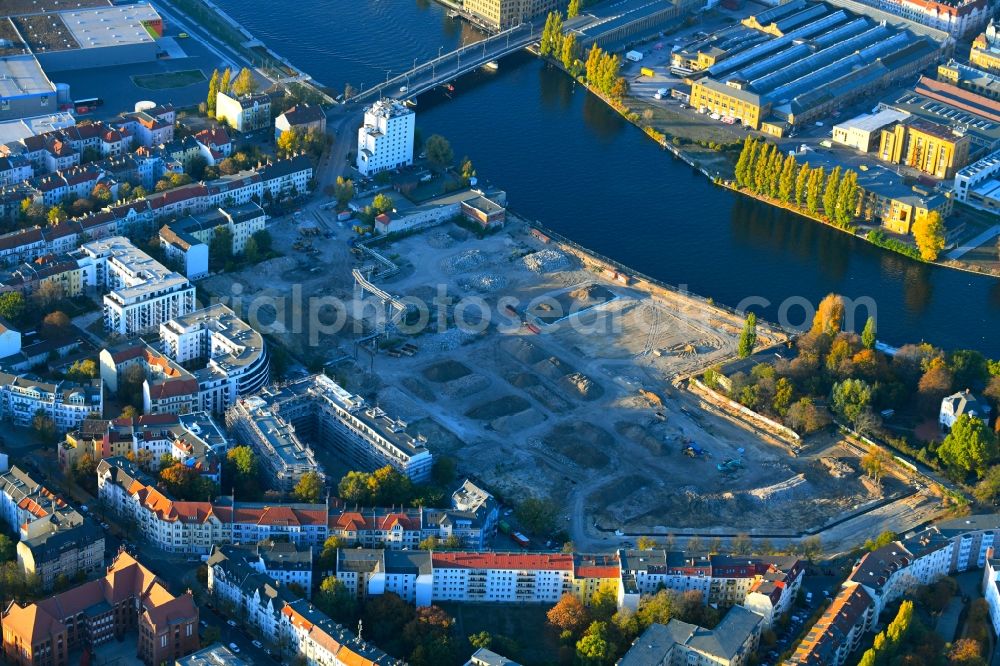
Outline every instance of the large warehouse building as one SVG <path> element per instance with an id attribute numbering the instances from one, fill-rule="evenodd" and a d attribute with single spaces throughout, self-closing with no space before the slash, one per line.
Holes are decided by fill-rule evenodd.
<path id="1" fill-rule="evenodd" d="M 0 121 L 10 120 L 47 114 L 58 111 L 56 87 L 48 78 L 36 59 L 30 55 L 20 55 L 0 58 Z"/>
<path id="2" fill-rule="evenodd" d="M 163 18 L 148 4 L 136 4 L 65 11 L 48 17 L 61 19 L 75 46 L 62 49 L 48 49 L 35 52 L 43 67 L 49 72 L 119 65 L 138 62 L 155 61 L 159 50 L 155 40 L 163 35 Z"/>
<path id="3" fill-rule="evenodd" d="M 950 38 L 941 41 L 825 3 L 795 0 L 745 19 L 741 25 L 728 28 L 674 54 L 674 65 L 694 70 L 691 97 L 692 108 L 734 118 L 743 124 L 777 136 L 784 136 L 794 125 L 813 121 L 858 97 L 881 90 L 891 83 L 909 78 L 936 60 L 944 50 L 951 48 Z"/>

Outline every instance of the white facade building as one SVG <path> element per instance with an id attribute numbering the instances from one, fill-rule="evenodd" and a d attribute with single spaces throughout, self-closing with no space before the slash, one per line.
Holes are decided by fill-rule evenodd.
<path id="1" fill-rule="evenodd" d="M 23 427 L 30 427 L 39 409 L 52 419 L 57 431 L 62 432 L 75 428 L 89 416 L 103 414 L 103 382 L 98 378 L 83 385 L 65 381 L 53 383 L 22 375 L 0 373 L 0 418 Z"/>
<path id="2" fill-rule="evenodd" d="M 81 261 L 85 266 L 85 277 L 87 285 L 106 291 L 103 299 L 105 329 L 127 337 L 155 330 L 163 323 L 175 317 L 187 314 L 195 309 L 195 289 L 185 277 L 168 269 L 138 249 L 126 237 L 116 236 L 86 243 L 81 246 Z"/>
<path id="3" fill-rule="evenodd" d="M 366 176 L 412 164 L 415 124 L 415 113 L 397 100 L 381 99 L 366 110 L 363 126 L 358 130 L 357 160 L 356 165 L 359 171 Z"/>
<path id="4" fill-rule="evenodd" d="M 957 201 L 970 204 L 976 207 L 988 210 L 995 210 L 1000 207 L 1000 151 L 996 151 L 964 167 L 957 172 L 954 179 L 954 195 Z"/>

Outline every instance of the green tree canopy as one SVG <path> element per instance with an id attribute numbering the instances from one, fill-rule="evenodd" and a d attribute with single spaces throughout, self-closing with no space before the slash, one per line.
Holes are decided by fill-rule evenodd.
<path id="1" fill-rule="evenodd" d="M 937 451 L 939 459 L 948 467 L 965 473 L 974 472 L 980 479 L 985 475 L 989 465 L 997 456 L 997 445 L 995 436 L 981 419 L 963 413 L 953 424 L 951 430 Z"/>

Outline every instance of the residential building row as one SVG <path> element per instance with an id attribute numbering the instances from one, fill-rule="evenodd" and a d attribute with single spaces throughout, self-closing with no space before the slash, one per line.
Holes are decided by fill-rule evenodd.
<path id="1" fill-rule="evenodd" d="M 979 35 L 973 40 L 970 50 L 969 60 L 971 65 L 994 71 L 1000 71 L 1000 39 L 995 22 L 991 19 L 984 32 Z"/>
<path id="2" fill-rule="evenodd" d="M 88 239 L 131 233 L 130 229 L 148 231 L 175 219 L 255 202 L 276 201 L 307 192 L 313 173 L 312 163 L 304 155 L 263 165 L 258 169 L 221 177 L 213 181 L 193 183 L 150 195 L 126 204 L 118 203 L 91 214 L 68 221 L 57 229 L 34 227 L 0 235 L 0 261 L 9 266 L 34 259 L 45 254 L 66 252 Z M 60 179 L 53 179 L 53 189 L 42 192 L 24 183 L 0 188 L 0 219 L 15 220 L 20 214 L 24 199 L 59 202 L 70 196 L 69 186 Z M 117 176 L 127 176 L 140 166 L 136 158 L 116 158 Z M 108 170 L 108 165 L 87 165 L 81 172 L 92 176 Z M 153 179 L 159 161 L 151 159 L 143 162 Z"/>
<path id="3" fill-rule="evenodd" d="M 96 461 L 119 456 L 142 462 L 151 469 L 158 471 L 162 457 L 167 456 L 196 470 L 203 476 L 217 482 L 221 479 L 221 461 L 228 447 L 228 437 L 207 412 L 194 412 L 186 414 L 154 414 L 135 417 L 123 417 L 111 420 L 87 418 L 79 428 L 67 433 L 65 439 L 58 447 L 58 463 L 67 474 L 82 457 L 89 456 Z"/>
<path id="4" fill-rule="evenodd" d="M 572 594 L 588 605 L 597 590 L 608 587 L 617 593 L 619 607 L 637 609 L 640 598 L 664 589 L 680 592 L 698 591 L 706 604 L 720 607 L 743 606 L 759 616 L 765 628 L 790 609 L 803 579 L 803 564 L 794 558 L 740 558 L 721 555 L 697 556 L 665 551 L 619 551 L 609 555 L 553 553 L 520 553 L 363 549 L 343 549 L 338 552 L 336 576 L 359 599 L 391 592 L 419 606 L 440 602 L 556 603 L 564 594 Z"/>
<path id="5" fill-rule="evenodd" d="M 184 267 L 184 273 L 190 280 L 208 275 L 209 247 L 219 229 L 227 229 L 231 238 L 229 250 L 233 256 L 242 255 L 250 238 L 256 233 L 265 229 L 267 215 L 257 203 L 251 202 L 236 206 L 223 207 L 201 214 L 191 215 L 163 226 L 159 232 L 160 245 L 167 257 Z"/>
<path id="6" fill-rule="evenodd" d="M 16 548 L 18 563 L 25 576 L 37 576 L 43 589 L 50 589 L 58 581 L 71 579 L 79 575 L 87 576 L 99 572 L 103 566 L 105 545 L 104 534 L 94 521 L 68 504 L 25 472 L 16 466 L 0 474 L 0 515 L 8 530 L 18 533 L 19 539 Z"/>
<path id="7" fill-rule="evenodd" d="M 156 486 L 155 480 L 132 462 L 121 456 L 102 459 L 97 468 L 98 497 L 114 514 L 134 525 L 146 539 L 167 552 L 207 554 L 214 544 L 255 544 L 265 540 L 286 540 L 297 545 L 320 547 L 329 536 L 337 536 L 352 544 L 393 549 L 415 548 L 421 541 L 430 537 L 446 539 L 455 535 L 466 548 L 484 548 L 488 537 L 493 533 L 495 517 L 492 508 L 496 503 L 491 497 L 476 509 L 390 509 L 386 508 L 350 509 L 326 503 L 314 504 L 293 503 L 275 504 L 236 501 L 230 496 L 199 502 L 177 501 Z M 468 506 L 453 499 L 453 506 Z"/>
<path id="8" fill-rule="evenodd" d="M 352 666 L 359 664 L 402 666 L 402 662 L 398 661 L 334 622 L 286 584 L 280 582 L 259 571 L 253 563 L 230 548 L 224 546 L 214 548 L 208 560 L 208 587 L 217 607 L 249 627 L 253 634 L 266 643 L 282 646 L 308 663 L 332 666 Z"/>
<path id="9" fill-rule="evenodd" d="M 991 16 L 989 4 L 986 0 L 956 0 L 943 2 L 935 0 L 862 0 L 862 2 L 881 10 L 950 34 L 954 38 L 959 39 L 983 28 Z"/>
<path id="10" fill-rule="evenodd" d="M 141 368 L 145 377 L 142 386 L 144 413 L 149 414 L 187 414 L 193 412 L 206 412 L 220 415 L 237 402 L 239 397 L 252 394 L 264 388 L 270 380 L 270 361 L 263 337 L 225 305 L 215 304 L 196 311 L 181 314 L 159 323 L 159 345 L 155 347 L 141 339 L 124 342 L 101 351 L 99 361 L 102 377 L 111 392 L 116 392 L 134 368 Z"/>
<path id="11" fill-rule="evenodd" d="M 1000 533 L 1000 514 L 968 516 L 949 520 L 904 537 L 864 555 L 815 625 L 811 627 L 793 654 L 790 663 L 842 666 L 860 646 L 865 633 L 874 629 L 882 613 L 889 604 L 914 590 L 916 586 L 929 584 L 944 576 L 984 567 L 984 585 L 989 575 L 988 559 Z M 991 617 L 1000 620 L 1000 607 L 991 605 Z M 987 585 L 984 591 L 990 604 L 990 593 Z"/>
<path id="12" fill-rule="evenodd" d="M 108 568 L 105 576 L 36 602 L 22 605 L 12 601 L 0 618 L 3 637 L 3 650 L 7 663 L 17 666 L 34 666 L 38 664 L 69 666 L 71 653 L 86 646 L 95 647 L 127 634 L 137 634 L 136 658 L 148 666 L 170 663 L 199 649 L 199 611 L 189 590 L 180 596 L 173 595 L 158 577 L 127 553 L 121 552 Z"/>
<path id="13" fill-rule="evenodd" d="M 22 427 L 30 427 L 39 410 L 51 419 L 57 431 L 64 432 L 77 427 L 87 418 L 95 415 L 99 417 L 103 415 L 103 385 L 100 379 L 79 383 L 67 381 L 45 381 L 30 375 L 22 375 L 0 372 L 0 419 Z"/>
<path id="14" fill-rule="evenodd" d="M 370 471 L 389 465 L 415 482 L 423 482 L 431 476 L 432 458 L 423 436 L 413 436 L 407 432 L 408 424 L 401 419 L 392 417 L 379 407 L 369 404 L 360 396 L 351 394 L 325 375 L 316 375 L 264 389 L 256 395 L 238 400 L 226 413 L 226 425 L 244 442 L 252 446 L 267 466 L 280 487 L 291 488 L 305 472 L 321 470 L 307 441 L 329 448 L 341 456 L 351 468 Z"/>

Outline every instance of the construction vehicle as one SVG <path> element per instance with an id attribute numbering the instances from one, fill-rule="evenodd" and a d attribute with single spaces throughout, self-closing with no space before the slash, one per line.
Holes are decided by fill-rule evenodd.
<path id="1" fill-rule="evenodd" d="M 702 449 L 696 444 L 692 442 L 685 442 L 682 446 L 682 452 L 686 455 L 693 457 L 700 457 L 706 455 L 706 451 Z"/>

